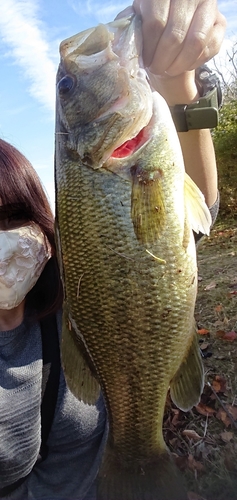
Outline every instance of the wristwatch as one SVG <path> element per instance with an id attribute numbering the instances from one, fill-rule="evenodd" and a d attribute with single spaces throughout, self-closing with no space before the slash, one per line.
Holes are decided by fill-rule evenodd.
<path id="1" fill-rule="evenodd" d="M 195 74 L 195 81 L 200 97 L 198 100 L 190 104 L 180 104 L 170 107 L 171 114 L 175 125 L 178 132 L 186 132 L 189 130 L 198 129 L 213 128 L 218 125 L 219 117 L 218 111 L 222 104 L 222 94 L 220 81 L 216 73 L 209 69 L 207 65 L 204 65 L 196 69 Z"/>

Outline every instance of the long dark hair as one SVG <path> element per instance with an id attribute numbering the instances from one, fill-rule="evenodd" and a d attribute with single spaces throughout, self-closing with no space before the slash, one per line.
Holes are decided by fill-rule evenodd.
<path id="1" fill-rule="evenodd" d="M 28 214 L 29 221 L 32 221 L 38 224 L 50 243 L 52 251 L 52 256 L 46 265 L 37 282 L 30 292 L 26 295 L 26 310 L 29 317 L 40 319 L 48 314 L 55 312 L 61 306 L 62 300 L 62 288 L 56 256 L 56 248 L 54 234 L 54 217 L 48 200 L 36 171 L 24 155 L 13 146 L 0 138 L 0 198 L 3 205 L 18 205 L 22 207 L 25 214 Z"/>

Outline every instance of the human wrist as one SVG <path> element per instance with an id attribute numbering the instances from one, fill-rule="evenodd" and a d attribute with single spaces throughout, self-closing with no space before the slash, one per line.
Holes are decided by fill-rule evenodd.
<path id="1" fill-rule="evenodd" d="M 178 104 L 190 104 L 198 99 L 199 95 L 197 87 L 195 81 L 195 71 L 190 71 L 174 77 L 154 75 L 148 69 L 148 75 L 154 90 L 158 91 L 164 98 L 169 106 L 174 106 Z"/>

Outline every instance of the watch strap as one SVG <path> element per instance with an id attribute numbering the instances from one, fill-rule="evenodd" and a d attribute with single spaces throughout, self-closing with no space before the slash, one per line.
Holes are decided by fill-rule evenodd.
<path id="1" fill-rule="evenodd" d="M 215 127 L 218 125 L 219 115 L 218 111 L 221 106 L 222 100 L 222 95 L 219 78 L 205 65 L 196 70 L 196 83 L 201 96 L 197 101 L 189 104 L 180 104 L 170 107 L 171 114 L 177 130 L 179 132 L 187 132 L 188 130 L 201 129 L 210 129 Z"/>
<path id="2" fill-rule="evenodd" d="M 218 110 L 217 93 L 215 88 L 204 97 L 202 97 L 197 101 L 189 105 L 185 104 L 181 104 L 170 107 L 171 114 L 177 130 L 179 132 L 187 132 L 188 130 L 209 128 L 208 129 L 216 127 L 218 124 Z"/>

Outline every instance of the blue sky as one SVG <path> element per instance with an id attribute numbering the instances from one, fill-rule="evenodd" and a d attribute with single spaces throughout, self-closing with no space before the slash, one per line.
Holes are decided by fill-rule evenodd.
<path id="1" fill-rule="evenodd" d="M 2 0 L 0 8 L 0 60 L 1 68 L 0 91 L 0 136 L 14 145 L 23 152 L 32 163 L 40 177 L 51 201 L 52 208 L 54 208 L 54 174 L 53 170 L 54 138 L 55 79 L 59 58 L 58 49 L 60 42 L 64 39 L 101 22 L 109 22 L 122 10 L 129 5 L 129 2 L 103 0 Z M 237 34 L 237 0 L 220 0 L 218 4 L 221 12 L 226 16 L 228 23 L 228 28 L 223 46 L 222 64 L 225 65 L 224 50 L 231 45 L 231 38 Z"/>

